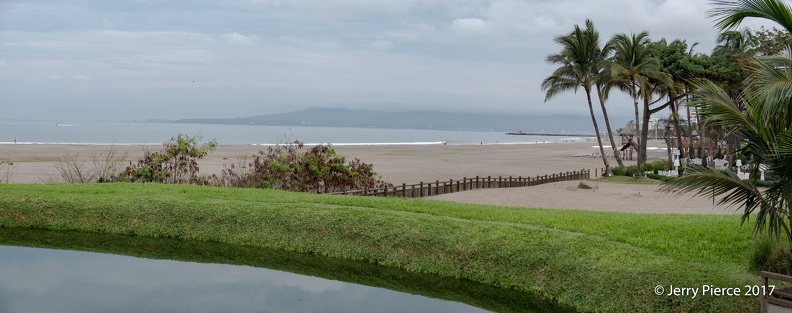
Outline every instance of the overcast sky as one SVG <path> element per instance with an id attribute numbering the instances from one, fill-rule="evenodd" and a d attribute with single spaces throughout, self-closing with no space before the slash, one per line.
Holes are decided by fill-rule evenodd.
<path id="1" fill-rule="evenodd" d="M 120 0 L 112 1 L 70 0 L 0 1 L 0 100 L 3 119 L 88 120 L 125 120 L 158 118 L 233 117 L 293 111 L 315 107 L 336 107 L 387 110 L 428 110 L 530 114 L 589 114 L 583 94 L 559 96 L 546 103 L 539 84 L 554 68 L 543 61 L 547 55 L 560 50 L 551 40 L 591 18 L 605 41 L 615 33 L 649 31 L 652 38 L 682 39 L 700 44 L 695 51 L 709 53 L 718 34 L 705 14 L 711 7 L 707 0 L 546 0 L 516 1 L 500 0 L 189 0 Z M 631 115 L 631 100 L 614 96 L 609 104 L 614 115 Z"/>

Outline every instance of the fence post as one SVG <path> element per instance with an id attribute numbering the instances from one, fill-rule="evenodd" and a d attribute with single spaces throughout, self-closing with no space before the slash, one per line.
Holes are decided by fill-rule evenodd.
<path id="1" fill-rule="evenodd" d="M 424 197 L 424 191 L 423 182 L 420 182 L 420 196 L 421 198 Z"/>
<path id="2" fill-rule="evenodd" d="M 518 184 L 519 187 L 524 187 L 524 181 L 522 177 L 520 175 L 518 178 L 519 183 Z"/>
<path id="3" fill-rule="evenodd" d="M 509 176 L 509 180 L 508 185 L 509 188 L 513 187 L 513 185 L 512 176 Z"/>
<path id="4" fill-rule="evenodd" d="M 436 181 L 436 190 L 435 195 L 439 195 L 439 181 L 440 180 Z"/>

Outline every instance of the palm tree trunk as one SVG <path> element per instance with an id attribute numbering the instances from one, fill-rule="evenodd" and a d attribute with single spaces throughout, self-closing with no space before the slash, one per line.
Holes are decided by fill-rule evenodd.
<path id="1" fill-rule="evenodd" d="M 671 146 L 671 142 L 669 137 L 669 133 L 670 131 L 667 123 L 666 121 L 666 125 L 664 133 L 664 137 L 666 145 L 667 156 L 668 164 L 668 168 L 669 170 L 673 169 L 673 159 Z"/>
<path id="2" fill-rule="evenodd" d="M 691 123 L 692 116 L 690 111 L 690 107 L 687 107 L 687 121 L 688 127 L 687 131 L 688 139 L 688 153 L 683 156 L 688 160 L 691 158 L 692 148 L 692 144 L 693 136 L 692 134 L 693 130 L 692 121 Z M 681 154 L 680 159 L 682 156 Z"/>
<path id="3" fill-rule="evenodd" d="M 706 123 L 700 122 L 699 125 L 701 125 L 701 129 L 699 143 L 700 151 L 701 151 L 699 155 L 701 159 L 701 165 L 703 166 L 707 166 L 707 158 L 709 155 L 707 148 L 705 144 L 707 140 L 707 132 Z"/>
<path id="4" fill-rule="evenodd" d="M 788 241 L 790 244 L 790 253 L 792 253 L 792 233 L 789 231 L 792 230 L 792 218 L 788 218 L 792 216 L 792 198 L 791 200 L 788 196 L 786 200 L 787 208 L 787 215 L 789 223 L 789 228 L 785 229 Z"/>
<path id="5" fill-rule="evenodd" d="M 635 118 L 634 122 L 636 134 L 640 133 L 639 132 L 639 107 L 638 100 L 639 102 L 639 97 L 637 93 L 637 86 L 635 80 L 631 77 L 630 79 L 634 103 L 635 113 Z M 638 142 L 637 143 L 639 149 L 642 145 L 642 139 L 640 135 L 636 137 Z M 640 153 L 639 151 L 638 164 L 637 162 L 639 168 L 638 171 L 640 174 Z"/>
<path id="6" fill-rule="evenodd" d="M 683 148 L 682 135 L 682 130 L 681 126 L 679 122 L 679 116 L 678 107 L 680 103 L 678 102 L 671 105 L 672 112 L 673 116 L 674 125 L 676 132 L 677 144 L 677 148 L 680 152 L 680 154 L 679 158 L 681 159 L 683 156 L 682 152 Z"/>
<path id="7" fill-rule="evenodd" d="M 611 176 L 611 169 L 603 146 L 601 137 L 598 125 L 593 108 L 591 96 L 591 92 L 589 88 L 586 88 L 586 93 L 591 116 L 593 125 L 594 126 L 599 148 L 601 155 L 605 168 L 605 176 Z"/>
<path id="8" fill-rule="evenodd" d="M 610 143 L 615 158 L 619 167 L 625 167 L 621 159 L 620 154 L 618 150 L 618 146 L 615 143 L 611 126 L 610 127 L 609 119 L 603 97 L 602 92 L 598 86 L 597 91 L 599 100 L 603 114 Z"/>
<path id="9" fill-rule="evenodd" d="M 638 176 L 641 177 L 642 175 L 642 171 L 641 166 L 646 162 L 647 156 L 647 146 L 646 142 L 648 141 L 648 128 L 650 117 L 650 112 L 649 103 L 650 99 L 648 95 L 644 95 L 644 100 L 643 117 L 641 130 L 640 137 L 639 149 L 637 171 Z"/>

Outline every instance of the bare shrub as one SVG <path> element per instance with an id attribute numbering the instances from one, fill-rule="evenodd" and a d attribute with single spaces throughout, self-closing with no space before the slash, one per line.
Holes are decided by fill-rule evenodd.
<path id="1" fill-rule="evenodd" d="M 341 192 L 357 189 L 391 187 L 392 185 L 381 180 L 373 170 L 373 166 L 356 159 L 347 162 L 345 158 L 336 154 L 335 150 L 329 145 L 321 145 L 315 146 L 303 152 L 303 143 L 299 141 L 270 147 L 265 151 L 260 151 L 255 155 L 245 171 L 241 171 L 234 165 L 222 171 L 221 180 L 225 186 L 244 187 L 268 188 L 302 192 L 323 193 Z"/>
<path id="2" fill-rule="evenodd" d="M 86 158 L 80 158 L 79 153 L 73 154 L 66 154 L 60 157 L 55 166 L 55 170 L 64 182 L 71 183 L 82 183 L 103 182 L 110 181 L 112 177 L 120 171 L 121 167 L 121 160 L 126 159 L 126 154 L 119 154 L 120 147 L 113 145 L 108 150 L 103 152 L 98 155 L 94 154 Z"/>
<path id="3" fill-rule="evenodd" d="M 0 161 L 0 183 L 9 183 L 10 181 L 11 176 L 13 175 L 14 167 L 13 168 L 14 163 L 13 162 L 5 161 Z"/>

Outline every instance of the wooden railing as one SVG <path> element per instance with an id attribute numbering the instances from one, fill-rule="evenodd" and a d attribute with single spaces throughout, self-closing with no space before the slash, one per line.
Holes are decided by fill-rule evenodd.
<path id="1" fill-rule="evenodd" d="M 792 307 L 792 287 L 782 287 L 780 284 L 777 289 L 775 285 L 770 285 L 769 281 L 771 280 L 780 281 L 784 283 L 788 283 L 792 282 L 792 277 L 764 271 L 760 271 L 760 276 L 762 280 L 762 286 L 753 286 L 747 290 L 753 296 L 759 295 L 761 297 L 760 308 L 760 313 L 777 312 L 788 312 Z"/>
<path id="2" fill-rule="evenodd" d="M 489 176 L 485 177 L 465 178 L 458 180 L 439 181 L 415 184 L 404 184 L 386 188 L 356 190 L 334 193 L 332 194 L 339 195 L 374 196 L 393 197 L 403 197 L 414 198 L 425 197 L 477 189 L 498 188 L 507 188 L 533 186 L 547 183 L 585 179 L 590 178 L 590 170 L 582 170 L 570 172 L 531 177 L 515 177 L 511 176 L 507 177 L 493 177 Z"/>

